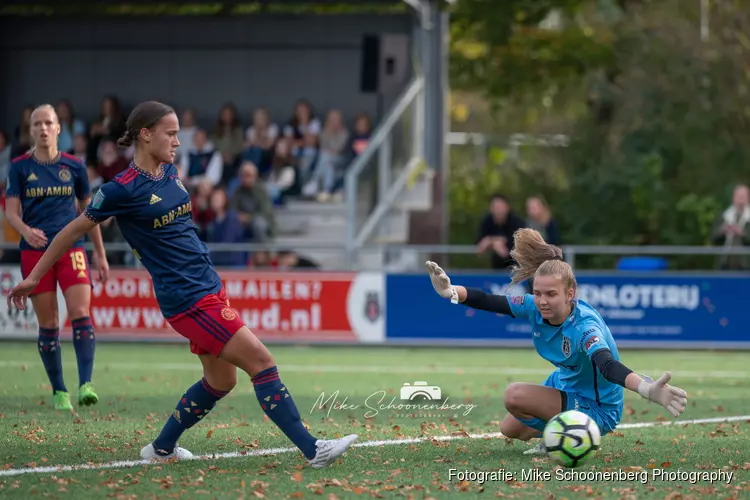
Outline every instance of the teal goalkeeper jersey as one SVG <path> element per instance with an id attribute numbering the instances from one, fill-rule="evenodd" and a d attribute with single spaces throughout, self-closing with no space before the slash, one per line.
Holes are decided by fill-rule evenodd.
<path id="1" fill-rule="evenodd" d="M 573 311 L 561 326 L 553 326 L 545 321 L 535 305 L 533 295 L 528 294 L 521 296 L 509 296 L 508 301 L 514 317 L 527 319 L 531 325 L 534 346 L 539 355 L 557 367 L 562 390 L 579 394 L 604 406 L 619 406 L 623 404 L 623 387 L 606 380 L 598 370 L 591 358 L 593 354 L 602 349 L 609 349 L 614 360 L 620 361 L 618 349 L 610 331 L 603 319 L 595 309 L 584 301 L 577 300 Z"/>

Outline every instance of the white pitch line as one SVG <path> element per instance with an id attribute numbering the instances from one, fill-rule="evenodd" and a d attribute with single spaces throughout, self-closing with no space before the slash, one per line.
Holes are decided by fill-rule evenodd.
<path id="1" fill-rule="evenodd" d="M 528 368 L 468 367 L 434 366 L 342 365 L 289 365 L 279 365 L 279 372 L 302 373 L 390 373 L 405 374 L 488 375 L 548 375 L 554 369 Z M 662 373 L 666 371 L 671 371 L 673 377 L 697 379 L 714 378 L 750 378 L 750 371 L 729 370 L 689 371 L 658 369 L 632 369 L 637 372 L 650 373 Z M 164 364 L 128 363 L 115 363 L 105 364 L 100 370 L 122 370 L 127 371 L 152 370 L 157 366 L 159 370 L 172 371 L 187 371 L 198 372 L 202 369 L 200 363 L 168 363 Z M 29 361 L 21 361 L 9 360 L 0 362 L 0 368 L 13 368 L 34 366 L 40 363 L 39 360 Z"/>
<path id="2" fill-rule="evenodd" d="M 93 463 L 74 465 L 36 467 L 21 469 L 14 469 L 0 470 L 0 476 L 16 476 L 26 474 L 56 473 L 89 470 L 95 470 L 129 468 L 144 465 L 154 465 L 160 462 L 145 460 L 132 460 L 101 463 Z M 477 434 L 457 435 L 381 440 L 368 441 L 354 444 L 352 448 L 378 447 L 382 446 L 414 444 L 430 441 L 449 441 L 469 439 L 490 439 L 503 437 L 502 432 Z M 643 428 L 662 426 L 677 426 L 716 423 L 725 423 L 741 421 L 750 421 L 750 415 L 736 416 L 674 421 L 663 421 L 635 423 L 627 423 L 617 426 L 616 430 Z M 276 455 L 300 451 L 295 446 L 285 448 L 272 448 L 240 452 L 233 452 L 195 456 L 182 461 L 194 461 L 217 460 L 246 457 Z"/>

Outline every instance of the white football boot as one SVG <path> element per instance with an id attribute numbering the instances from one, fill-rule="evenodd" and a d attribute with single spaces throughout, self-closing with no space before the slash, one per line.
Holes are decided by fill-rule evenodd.
<path id="1" fill-rule="evenodd" d="M 193 458 L 193 454 L 187 450 L 176 445 L 173 452 L 167 455 L 157 453 L 157 452 L 152 442 L 141 450 L 141 456 L 143 459 L 154 460 L 169 460 L 174 459 L 181 460 Z"/>
<path id="2" fill-rule="evenodd" d="M 523 452 L 524 455 L 546 455 L 546 450 L 543 441 L 540 441 L 535 448 L 531 448 Z"/>
<path id="3" fill-rule="evenodd" d="M 317 452 L 314 458 L 309 460 L 310 466 L 314 468 L 325 468 L 345 453 L 350 446 L 358 439 L 358 435 L 354 434 L 337 439 L 329 440 L 317 440 L 316 443 Z"/>

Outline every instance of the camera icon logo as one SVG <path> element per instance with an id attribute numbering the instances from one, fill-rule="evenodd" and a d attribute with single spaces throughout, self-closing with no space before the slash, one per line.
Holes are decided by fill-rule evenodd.
<path id="1" fill-rule="evenodd" d="M 425 381 L 416 381 L 412 384 L 408 383 L 404 383 L 400 390 L 400 398 L 403 400 L 416 400 L 420 399 L 425 400 L 442 400 L 442 392 L 440 387 L 436 386 L 429 386 Z"/>

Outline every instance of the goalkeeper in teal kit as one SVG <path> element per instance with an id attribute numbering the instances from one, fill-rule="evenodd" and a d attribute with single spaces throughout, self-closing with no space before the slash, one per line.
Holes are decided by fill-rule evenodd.
<path id="1" fill-rule="evenodd" d="M 511 255 L 517 264 L 513 268 L 512 282 L 517 283 L 533 278 L 533 295 L 511 296 L 485 294 L 480 290 L 453 285 L 444 271 L 434 261 L 426 263 L 433 287 L 440 296 L 469 307 L 525 319 L 531 323 L 533 344 L 539 355 L 557 367 L 542 384 L 512 383 L 505 389 L 504 404 L 509 413 L 501 423 L 501 431 L 505 436 L 525 441 L 540 436 L 547 422 L 562 411 L 575 410 L 585 413 L 595 421 L 604 435 L 614 430 L 620 421 L 623 410 L 623 387 L 636 392 L 646 399 L 663 407 L 677 418 L 686 408 L 687 394 L 682 389 L 667 385 L 672 375 L 666 372 L 656 381 L 636 374 L 621 363 L 617 346 L 604 320 L 592 306 L 576 298 L 576 281 L 571 267 L 562 260 L 562 250 L 546 243 L 538 232 L 532 229 L 521 229 L 514 234 L 515 247 Z M 527 453 L 544 454 L 541 444 Z"/>

